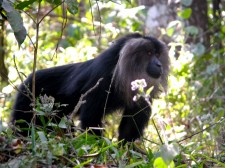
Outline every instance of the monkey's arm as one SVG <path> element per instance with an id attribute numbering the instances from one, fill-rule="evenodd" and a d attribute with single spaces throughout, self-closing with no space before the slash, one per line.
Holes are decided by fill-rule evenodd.
<path id="1" fill-rule="evenodd" d="M 123 117 L 120 124 L 119 129 L 119 140 L 125 139 L 123 140 L 126 142 L 130 142 L 135 140 L 141 137 L 143 134 L 144 127 L 148 124 L 149 118 L 151 113 L 151 109 L 147 103 L 143 100 L 140 101 L 142 102 L 140 102 L 131 108 L 126 108 L 124 112 Z"/>

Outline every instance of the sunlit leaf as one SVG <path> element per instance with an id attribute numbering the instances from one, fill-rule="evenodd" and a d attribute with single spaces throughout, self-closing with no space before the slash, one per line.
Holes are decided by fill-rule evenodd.
<path id="1" fill-rule="evenodd" d="M 168 166 L 164 161 L 162 158 L 163 157 L 160 157 L 156 158 L 153 165 L 154 165 L 154 168 L 168 168 Z"/>
<path id="2" fill-rule="evenodd" d="M 177 21 L 171 21 L 168 25 L 166 29 L 167 33 L 167 35 L 171 37 L 175 31 L 178 26 L 182 24 L 181 22 L 176 20 Z"/>
<path id="3" fill-rule="evenodd" d="M 168 29 L 167 30 L 167 34 L 170 38 L 173 34 L 175 29 L 174 28 L 170 28 Z"/>
<path id="4" fill-rule="evenodd" d="M 223 28 L 221 29 L 224 34 L 225 32 L 225 25 L 221 27 Z"/>
<path id="5" fill-rule="evenodd" d="M 181 18 L 186 19 L 190 18 L 190 17 L 192 13 L 192 9 L 191 8 L 187 8 L 185 9 L 181 12 L 178 13 L 178 16 L 183 17 Z"/>
<path id="6" fill-rule="evenodd" d="M 16 9 L 22 10 L 35 2 L 37 1 L 35 0 L 30 0 L 26 1 L 20 2 L 16 5 Z"/>
<path id="7" fill-rule="evenodd" d="M 166 163 L 165 162 L 162 157 L 157 157 L 159 158 L 156 158 L 153 165 L 154 165 L 154 168 L 175 168 L 175 166 L 174 161 L 172 161 L 169 163 L 168 164 Z"/>
<path id="8" fill-rule="evenodd" d="M 147 88 L 146 94 L 149 95 L 150 95 L 150 94 L 154 88 L 154 86 L 150 87 L 148 90 Z"/>

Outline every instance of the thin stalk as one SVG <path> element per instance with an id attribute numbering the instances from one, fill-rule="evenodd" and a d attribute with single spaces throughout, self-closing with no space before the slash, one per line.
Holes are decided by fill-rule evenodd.
<path id="1" fill-rule="evenodd" d="M 32 83 L 32 95 L 33 105 L 34 109 L 36 106 L 36 102 L 35 87 L 36 72 L 37 62 L 38 47 L 39 43 L 38 44 L 39 40 L 38 42 L 39 36 L 39 23 L 40 25 L 39 18 L 39 13 L 41 6 L 41 1 L 39 1 L 38 8 L 37 16 L 36 21 L 36 44 L 34 50 L 33 68 Z M 35 122 L 35 113 L 34 111 L 33 122 L 34 124 Z"/>

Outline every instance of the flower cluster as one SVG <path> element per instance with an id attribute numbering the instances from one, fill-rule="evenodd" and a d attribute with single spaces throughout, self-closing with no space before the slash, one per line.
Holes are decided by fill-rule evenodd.
<path id="1" fill-rule="evenodd" d="M 132 81 L 131 84 L 131 90 L 134 91 L 138 90 L 138 93 L 133 97 L 133 101 L 138 101 L 141 97 L 145 99 L 145 101 L 149 103 L 150 104 L 151 104 L 149 100 L 150 98 L 150 94 L 152 91 L 154 87 L 155 86 L 153 86 L 148 89 L 144 89 L 147 87 L 147 83 L 146 83 L 145 79 L 137 79 L 139 80 Z"/>
<path id="2" fill-rule="evenodd" d="M 147 84 L 145 80 L 146 79 L 138 79 L 136 80 L 131 82 L 131 89 L 132 91 L 139 90 L 143 90 L 146 86 L 147 88 Z"/>

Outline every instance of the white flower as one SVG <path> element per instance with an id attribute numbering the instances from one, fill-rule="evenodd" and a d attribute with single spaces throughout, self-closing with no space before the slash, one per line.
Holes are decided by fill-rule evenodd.
<path id="1" fill-rule="evenodd" d="M 138 79 L 136 80 L 131 82 L 131 90 L 134 91 L 138 89 L 142 89 L 146 87 L 147 87 L 147 83 L 146 83 L 145 79 Z"/>
<path id="2" fill-rule="evenodd" d="M 133 101 L 136 102 L 138 99 L 136 95 L 133 97 Z"/>

